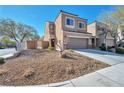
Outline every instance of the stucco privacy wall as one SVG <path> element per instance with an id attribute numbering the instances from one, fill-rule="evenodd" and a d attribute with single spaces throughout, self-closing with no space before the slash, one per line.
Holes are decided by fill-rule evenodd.
<path id="1" fill-rule="evenodd" d="M 17 43 L 16 48 L 17 46 L 17 51 L 20 51 L 28 49 L 27 48 L 27 42 L 25 41 L 26 42 Z"/>

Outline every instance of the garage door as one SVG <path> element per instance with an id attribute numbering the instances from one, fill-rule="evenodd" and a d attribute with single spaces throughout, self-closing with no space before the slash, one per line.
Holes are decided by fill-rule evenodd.
<path id="1" fill-rule="evenodd" d="M 87 48 L 88 44 L 88 39 L 82 38 L 69 38 L 68 48 L 73 48 L 71 49 L 80 48 Z"/>

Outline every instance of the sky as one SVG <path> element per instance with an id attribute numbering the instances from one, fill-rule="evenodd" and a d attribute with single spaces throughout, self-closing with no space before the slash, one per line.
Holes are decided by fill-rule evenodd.
<path id="1" fill-rule="evenodd" d="M 1 4 L 0 9 L 0 18 L 9 18 L 18 22 L 19 22 L 32 26 L 37 30 L 38 34 L 42 37 L 44 35 L 45 29 L 45 22 L 48 21 L 55 21 L 55 19 L 58 15 L 60 11 L 61 10 L 78 15 L 79 15 L 79 17 L 83 18 L 88 19 L 88 23 L 90 23 L 98 19 L 99 16 L 101 12 L 105 11 L 109 11 L 110 10 L 114 7 L 116 6 L 104 6 L 106 5 L 102 6 L 103 5 L 99 6 L 93 5 L 95 6 L 88 5 L 90 6 L 86 5 L 57 5 L 51 6 L 53 5 L 39 5 L 41 6 L 35 5 L 31 5 L 23 6 L 25 5 L 18 6 L 20 5 L 16 6 L 12 6 L 14 5 L 8 6 L 2 6 Z"/>

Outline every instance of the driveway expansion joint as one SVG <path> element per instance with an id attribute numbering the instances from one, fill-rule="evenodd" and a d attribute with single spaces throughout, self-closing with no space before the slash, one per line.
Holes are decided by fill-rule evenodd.
<path id="1" fill-rule="evenodd" d="M 113 82 L 122 86 L 124 86 L 124 85 L 121 84 L 107 77 L 103 75 L 98 72 L 96 72 L 96 73 L 105 78 Z"/>

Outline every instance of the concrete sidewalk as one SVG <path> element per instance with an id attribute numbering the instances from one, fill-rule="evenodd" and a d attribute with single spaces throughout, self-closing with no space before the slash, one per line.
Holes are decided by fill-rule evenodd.
<path id="1" fill-rule="evenodd" d="M 95 72 L 82 76 L 79 77 L 74 79 L 63 82 L 56 83 L 45 85 L 41 85 L 45 87 L 47 86 L 52 87 L 124 87 L 124 77 L 123 79 L 124 75 L 124 63 L 122 63 L 120 64 L 109 67 L 105 68 L 106 69 L 99 70 Z"/>

